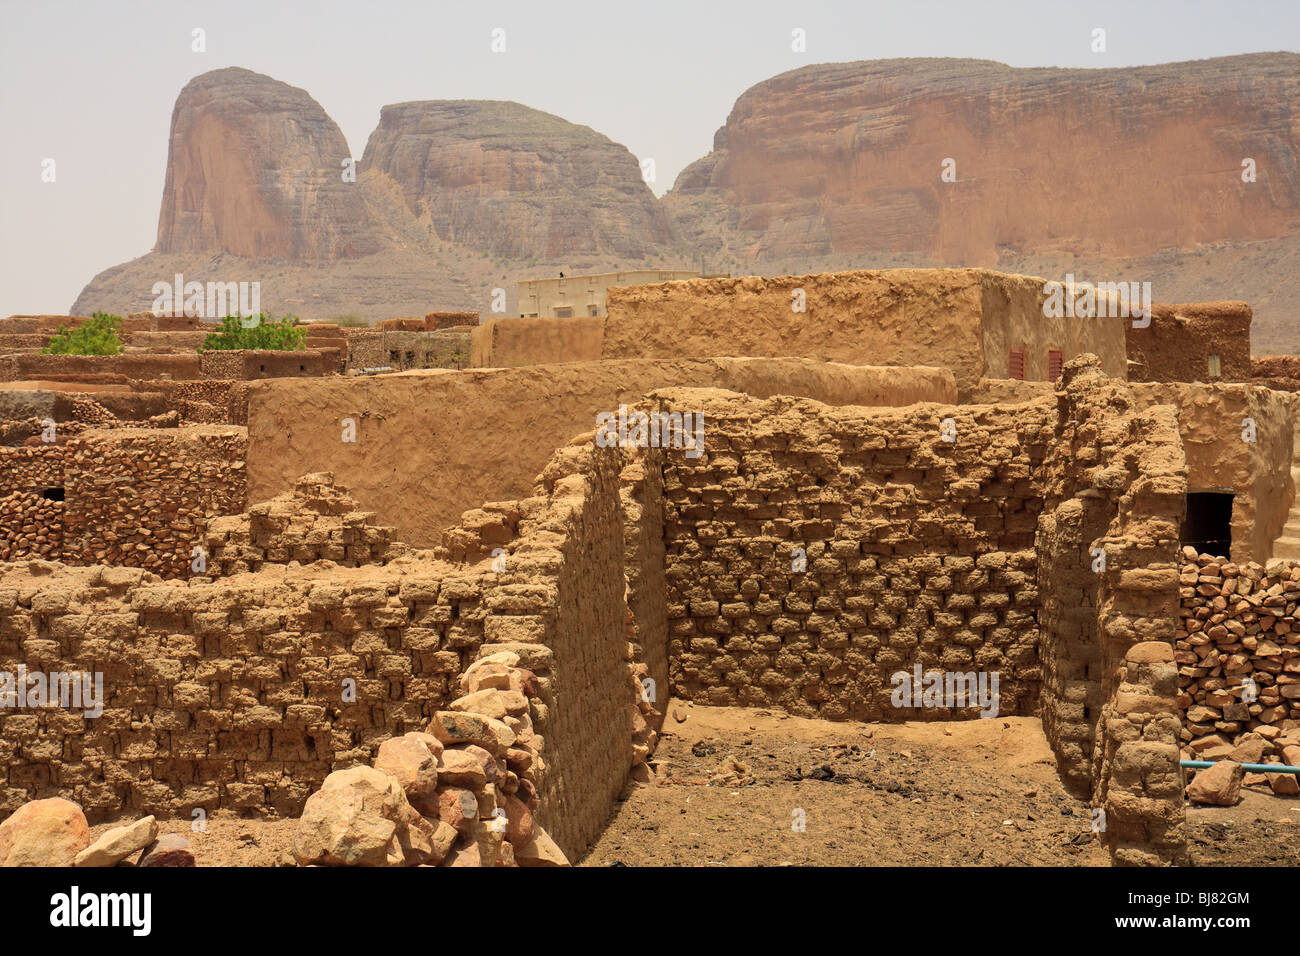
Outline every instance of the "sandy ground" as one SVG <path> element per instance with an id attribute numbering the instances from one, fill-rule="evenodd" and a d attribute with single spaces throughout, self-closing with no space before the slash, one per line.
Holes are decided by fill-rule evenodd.
<path id="1" fill-rule="evenodd" d="M 655 758 L 658 782 L 630 789 L 581 866 L 963 865 L 1108 866 L 1110 858 L 1091 833 L 1088 805 L 1064 791 L 1039 721 L 1031 718 L 884 725 L 811 720 L 758 709 L 706 707 L 672 701 Z M 1300 862 L 1300 799 L 1275 797 L 1267 788 L 1244 789 L 1242 802 L 1231 808 L 1188 807 L 1189 848 L 1194 865 L 1293 866 Z M 160 821 L 160 830 L 189 836 L 200 866 L 284 866 L 293 840 L 294 819 L 245 819 L 223 812 L 209 818 L 204 832 L 193 831 L 189 820 Z M 129 814 L 91 827 L 92 838 L 139 815 Z"/>
<path id="2" fill-rule="evenodd" d="M 672 701 L 656 759 L 660 782 L 633 790 L 584 860 L 583 865 L 845 865 L 962 865 L 1105 866 L 1109 857 L 1091 834 L 1088 807 L 1062 789 L 1039 721 L 1027 718 L 889 725 L 818 721 L 762 710 L 702 707 Z M 801 813 L 805 830 L 793 828 Z"/>

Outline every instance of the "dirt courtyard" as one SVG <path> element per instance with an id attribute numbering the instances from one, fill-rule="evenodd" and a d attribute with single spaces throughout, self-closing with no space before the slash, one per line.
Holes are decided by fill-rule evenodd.
<path id="1" fill-rule="evenodd" d="M 758 709 L 706 707 L 671 701 L 654 761 L 660 774 L 657 785 L 637 787 L 622 804 L 581 865 L 762 866 L 806 865 L 1109 866 L 1109 855 L 1091 832 L 1089 806 L 1063 790 L 1039 720 L 1020 717 L 970 721 L 879 725 L 811 720 Z M 1248 791 L 1238 807 L 1189 809 L 1189 843 L 1197 866 L 1297 862 L 1300 852 L 1300 803 Z M 804 832 L 793 829 L 802 816 Z"/>

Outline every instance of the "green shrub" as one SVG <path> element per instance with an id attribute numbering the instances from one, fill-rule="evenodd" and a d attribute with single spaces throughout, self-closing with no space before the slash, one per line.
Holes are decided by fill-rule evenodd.
<path id="1" fill-rule="evenodd" d="M 96 311 L 89 320 L 72 329 L 60 325 L 46 347 L 41 350 L 45 354 L 99 355 L 114 355 L 122 353 L 120 333 L 123 319 L 119 316 Z"/>
<path id="2" fill-rule="evenodd" d="M 306 329 L 294 327 L 295 317 L 287 316 L 277 321 L 260 313 L 255 317 L 243 319 L 229 315 L 222 320 L 218 330 L 208 335 L 197 352 L 212 350 L 300 350 L 305 348 Z M 243 323 L 254 319 L 258 321 L 250 328 L 245 328 Z"/>

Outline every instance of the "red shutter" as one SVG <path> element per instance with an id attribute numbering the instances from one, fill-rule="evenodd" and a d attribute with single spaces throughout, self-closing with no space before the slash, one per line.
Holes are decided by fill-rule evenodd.
<path id="1" fill-rule="evenodd" d="M 1063 365 L 1063 354 L 1061 350 L 1057 349 L 1048 349 L 1048 380 L 1054 382 L 1061 376 Z"/>
<path id="2" fill-rule="evenodd" d="M 1011 349 L 1009 355 L 1009 378 L 1023 381 L 1025 377 L 1025 354 L 1023 349 Z"/>

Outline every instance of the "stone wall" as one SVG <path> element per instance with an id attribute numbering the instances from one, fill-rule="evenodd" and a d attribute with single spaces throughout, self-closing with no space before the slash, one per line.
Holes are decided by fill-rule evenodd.
<path id="1" fill-rule="evenodd" d="M 775 706 L 797 715 L 835 719 L 899 721 L 973 716 L 977 708 L 894 706 L 892 675 L 912 670 L 999 673 L 1001 714 L 1034 714 L 1039 682 L 1034 536 L 1041 496 L 1035 477 L 1046 447 L 1050 402 L 1011 407 L 918 405 L 902 409 L 833 408 L 806 400 L 675 389 L 657 393 L 660 411 L 704 414 L 704 453 L 693 459 L 678 447 L 664 450 L 665 536 L 671 682 L 674 695 L 715 705 Z M 949 420 L 954 442 L 941 437 Z"/>
<path id="2" fill-rule="evenodd" d="M 1252 376 L 1250 341 L 1252 310 L 1246 302 L 1209 302 L 1184 304 L 1157 304 L 1153 305 L 1150 326 L 1136 329 L 1131 322 L 1126 323 L 1127 350 L 1130 364 L 1129 380 L 1145 382 L 1247 382 Z M 1219 357 L 1220 372 L 1216 378 L 1210 375 L 1209 358 L 1212 354 Z"/>
<path id="3" fill-rule="evenodd" d="M 357 331 L 347 337 L 348 352 L 346 367 L 351 370 L 386 368 L 396 371 L 443 368 L 458 369 L 471 366 L 470 331 L 450 330 L 435 331 L 389 330 Z"/>
<path id="4" fill-rule="evenodd" d="M 1257 740 L 1258 759 L 1245 762 L 1283 762 L 1282 751 L 1287 746 L 1300 746 L 1300 562 L 1275 560 L 1263 565 L 1253 562 L 1239 564 L 1186 548 L 1183 553 L 1176 652 L 1180 707 L 1185 716 L 1180 738 L 1194 759 L 1218 760 L 1228 757 L 1239 746 Z M 1293 792 L 1280 778 L 1274 782 L 1280 792 Z"/>
<path id="5" fill-rule="evenodd" d="M 21 524 L 4 526 L 5 536 L 0 542 L 0 561 L 33 553 L 32 542 L 41 544 L 34 553 L 76 565 L 103 563 L 150 569 L 166 576 L 188 574 L 194 548 L 200 545 L 207 522 L 214 517 L 238 513 L 245 505 L 246 430 L 234 427 L 196 426 L 179 429 L 87 428 L 60 425 L 58 443 L 0 447 L 0 496 L 7 496 L 7 510 L 21 517 Z M 60 491 L 63 497 L 57 510 L 39 502 Z"/>
<path id="6" fill-rule="evenodd" d="M 145 380 L 169 378 L 175 380 L 202 378 L 198 354 L 170 354 L 126 353 L 109 356 L 60 355 L 33 353 L 16 353 L 8 355 L 0 355 L 0 381 L 16 381 L 67 378 L 88 378 L 106 375 Z"/>
<path id="7" fill-rule="evenodd" d="M 287 377 L 319 377 L 331 371 L 321 351 L 312 349 L 282 350 L 225 350 L 215 349 L 202 352 L 200 358 L 202 377 L 210 379 L 248 381 L 268 378 Z"/>

